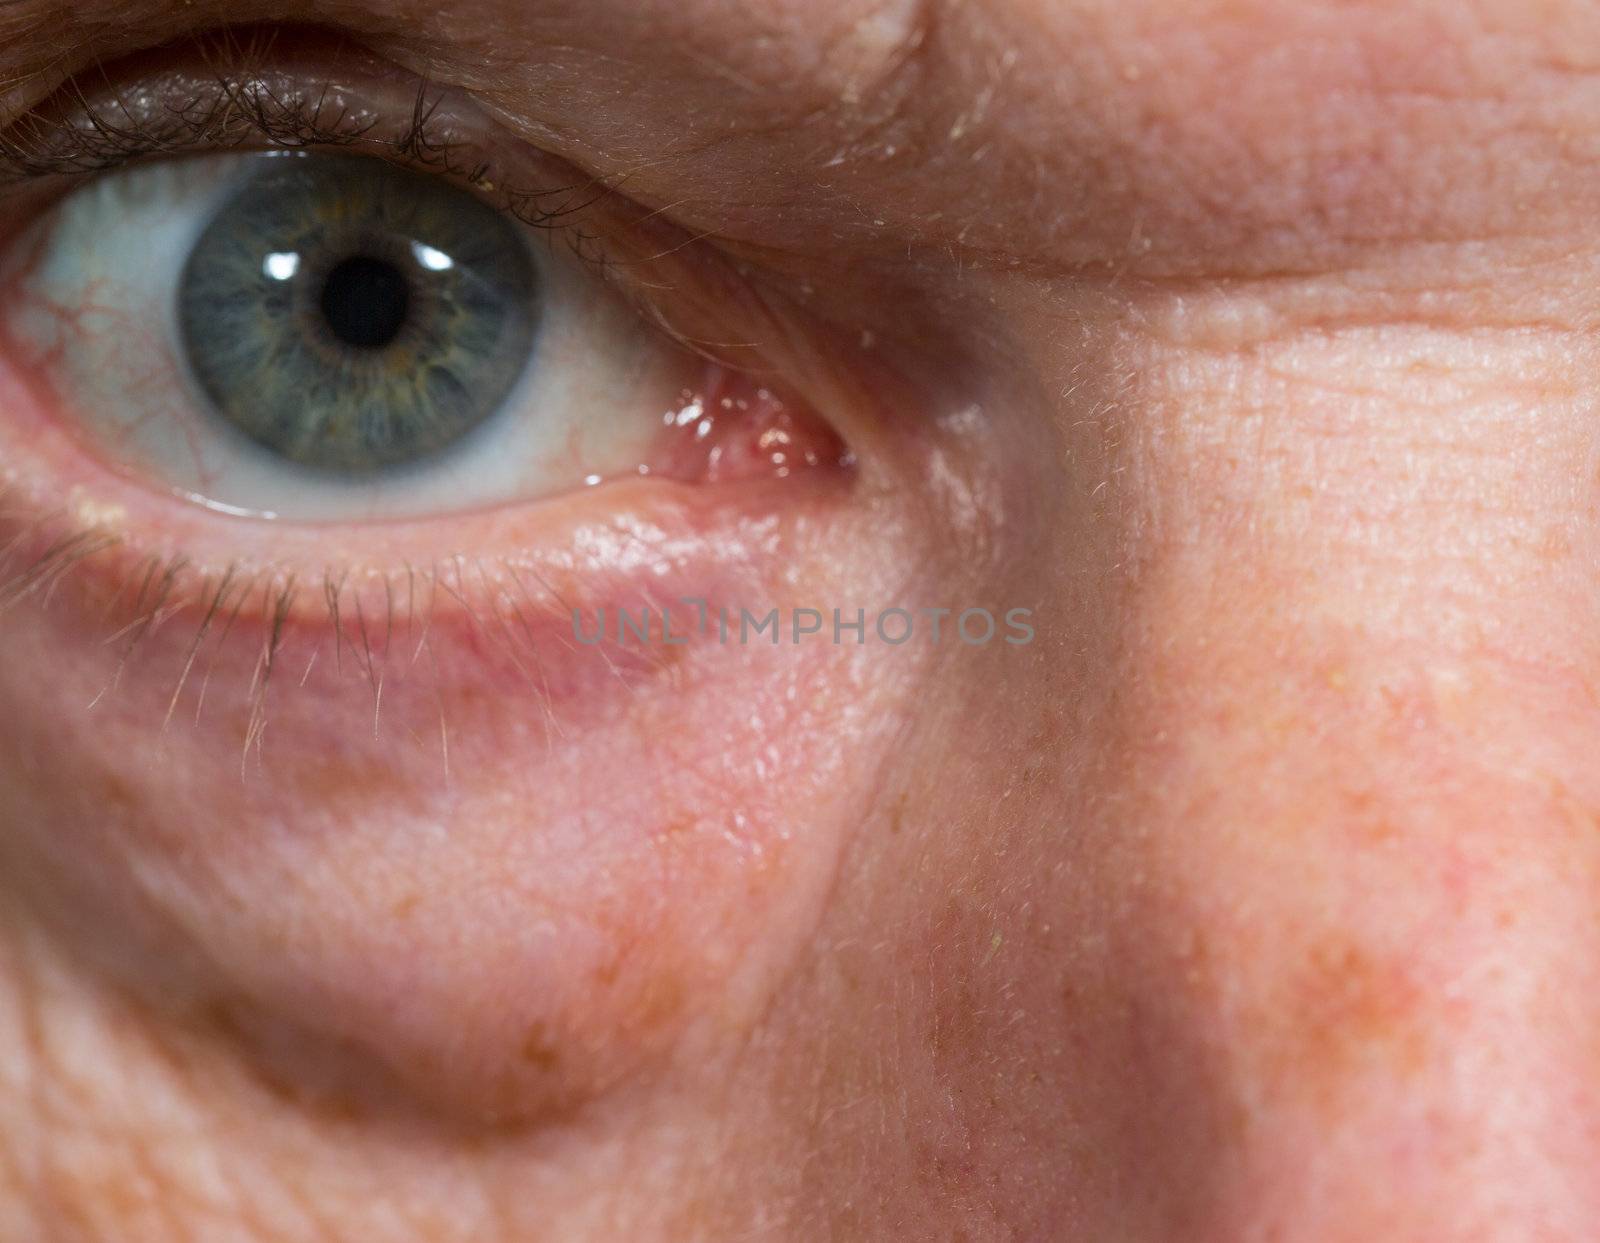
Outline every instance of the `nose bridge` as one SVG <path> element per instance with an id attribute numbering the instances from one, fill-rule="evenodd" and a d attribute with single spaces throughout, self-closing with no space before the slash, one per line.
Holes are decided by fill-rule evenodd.
<path id="1" fill-rule="evenodd" d="M 1262 618 L 1290 622 L 1335 621 L 1388 640 L 1408 635 L 1434 646 L 1492 643 L 1503 636 L 1522 651 L 1573 657 L 1581 636 L 1557 627 L 1594 621 L 1595 589 L 1589 570 L 1600 556 L 1599 400 L 1590 379 L 1598 360 L 1560 333 L 1481 333 L 1380 322 L 1330 330 L 1305 326 L 1252 331 L 1222 347 L 1193 326 L 1178 344 L 1148 347 L 1139 359 L 1147 428 L 1132 472 L 1141 502 L 1159 499 L 1140 549 L 1156 565 L 1157 588 L 1182 588 L 1193 599 L 1226 608 L 1243 593 Z M 1195 321 L 1273 319 L 1273 312 L 1224 300 Z M 1570 645 L 1552 650 L 1546 641 L 1559 637 Z"/>
<path id="2" fill-rule="evenodd" d="M 1170 796 L 1157 817 L 1189 822 L 1268 862 L 1317 855 L 1329 884 L 1347 875 L 1365 885 L 1400 871 L 1419 894 L 1459 895 L 1551 869 L 1545 897 L 1590 884 L 1600 812 L 1600 492 L 1600 405 L 1569 342 L 1516 332 L 1468 337 L 1443 329 L 1379 324 L 1333 331 L 1296 331 L 1196 358 L 1193 345 L 1153 350 L 1145 362 L 1157 430 L 1131 472 L 1141 493 L 1119 703 L 1126 738 L 1153 740 L 1139 752 L 1144 790 Z"/>
<path id="3" fill-rule="evenodd" d="M 1600 1065 L 1599 789 L 1584 744 L 1593 723 L 1573 713 L 1562 689 L 1520 694 L 1504 669 L 1455 666 L 1442 676 L 1408 643 L 1346 668 L 1343 683 L 1330 686 L 1317 655 L 1299 669 L 1294 648 L 1244 652 L 1150 719 L 1125 873 L 1132 893 L 1124 932 L 1141 967 L 1134 990 L 1168 1030 L 1200 1034 L 1183 1052 L 1195 1064 L 1175 1081 L 1203 1096 L 1212 1152 L 1203 1218 L 1217 1224 L 1217 1238 L 1320 1242 L 1371 1237 L 1393 1240 L 1591 1240 L 1600 1220 L 1600 1105 L 1594 1090 Z"/>
<path id="4" fill-rule="evenodd" d="M 1141 964 L 1133 989 L 1176 1030 L 1200 1033 L 1190 1086 L 1208 1098 L 1215 1150 L 1208 1193 L 1220 1239 L 1591 1240 L 1600 1224 L 1600 788 L 1600 715 L 1590 673 L 1596 667 L 1589 450 L 1560 394 L 1541 407 L 1524 377 L 1502 386 L 1446 368 L 1365 388 L 1333 382 L 1330 356 L 1288 385 L 1236 368 L 1227 385 L 1236 425 L 1185 426 L 1188 478 L 1136 592 L 1121 711 L 1134 758 L 1122 772 L 1116 847 L 1128 856 L 1127 954 Z"/>

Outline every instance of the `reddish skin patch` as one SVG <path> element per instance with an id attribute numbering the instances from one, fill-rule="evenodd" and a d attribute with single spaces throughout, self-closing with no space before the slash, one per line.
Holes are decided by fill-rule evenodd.
<path id="1" fill-rule="evenodd" d="M 1306 1095 L 1326 1112 L 1336 1107 L 1342 1086 L 1354 1070 L 1386 1070 L 1402 1082 L 1424 1070 L 1430 1043 L 1425 1029 L 1413 1021 L 1422 991 L 1402 964 L 1386 961 L 1350 939 L 1333 936 L 1310 946 L 1281 989 L 1259 1012 L 1265 1043 L 1264 1061 L 1269 1077 L 1288 1093 Z"/>

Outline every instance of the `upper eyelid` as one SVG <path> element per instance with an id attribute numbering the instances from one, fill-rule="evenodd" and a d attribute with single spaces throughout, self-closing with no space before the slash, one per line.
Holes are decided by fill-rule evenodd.
<path id="1" fill-rule="evenodd" d="M 6 165 L 21 155 L 34 159 L 34 172 L 11 177 L 12 190 L 65 178 L 67 187 L 137 159 L 276 146 L 337 146 L 383 156 L 452 176 L 525 224 L 547 230 L 552 243 L 572 252 L 641 316 L 681 347 L 734 371 L 768 378 L 830 405 L 825 395 L 807 391 L 818 367 L 808 342 L 818 339 L 814 327 L 830 317 L 807 310 L 809 282 L 773 270 L 709 232 L 684 228 L 669 208 L 635 202 L 623 184 L 609 182 L 513 133 L 463 88 L 434 82 L 355 44 L 341 44 L 332 58 L 316 32 L 268 32 L 258 45 L 234 31 L 207 57 L 194 42 L 139 55 L 105 68 L 93 92 L 71 83 L 0 131 L 0 215 L 6 214 Z M 239 104 L 241 88 L 255 94 L 263 108 L 234 106 L 223 129 L 195 132 L 194 120 L 231 99 Z M 308 100 L 319 101 L 328 133 L 304 133 Z M 349 110 L 337 106 L 340 95 L 355 103 Z M 51 153 L 69 158 L 50 168 Z M 860 335 L 846 323 L 845 336 Z"/>
<path id="2" fill-rule="evenodd" d="M 410 101 L 373 101 L 368 92 L 324 68 L 308 73 L 244 61 L 215 63 L 205 74 L 171 71 L 115 84 L 89 95 L 72 83 L 55 98 L 13 120 L 0 134 L 0 188 L 39 177 L 83 177 L 101 174 L 140 158 L 252 147 L 272 149 L 347 147 L 386 155 L 460 180 L 535 228 L 565 222 L 616 193 L 602 181 L 521 144 L 521 164 L 543 166 L 517 180 L 487 149 L 496 141 L 508 143 L 487 118 L 464 120 L 459 114 L 466 102 L 461 93 L 417 79 Z M 352 107 L 348 96 L 365 97 Z"/>
<path id="3" fill-rule="evenodd" d="M 991 202 L 977 210 L 972 195 L 985 179 L 943 178 L 964 188 L 953 204 L 933 204 L 933 184 L 917 177 L 916 143 L 890 142 L 898 161 L 873 157 L 887 124 L 897 132 L 950 94 L 942 60 L 931 56 L 934 13 L 946 6 L 911 0 L 860 5 L 851 0 L 785 0 L 775 5 L 721 5 L 715 22 L 697 20 L 702 0 L 527 0 L 510 21 L 492 5 L 445 6 L 361 0 L 330 6 L 293 0 L 238 0 L 203 39 L 254 38 L 257 31 L 314 32 L 469 91 L 508 133 L 545 148 L 584 171 L 596 186 L 619 186 L 637 202 L 671 212 L 685 231 L 723 233 L 755 255 L 778 252 L 821 270 L 850 267 L 848 256 L 893 260 L 915 245 L 924 271 L 948 257 L 983 263 L 1013 254 L 1011 230 L 1000 247 L 985 247 L 968 235 L 986 219 L 1020 215 Z M 12 47 L 0 36 L 0 65 L 13 65 L 11 89 L 0 80 L 0 116 L 95 56 L 124 56 L 132 39 L 196 41 L 195 25 L 218 21 L 217 6 L 158 5 L 154 0 L 19 0 L 0 4 L 0 31 L 11 21 L 46 20 L 54 5 L 69 9 L 82 46 L 47 62 L 28 54 L 33 32 L 25 30 Z M 983 148 L 1007 146 L 985 130 Z M 829 155 L 849 156 L 836 168 Z"/>
<path id="4" fill-rule="evenodd" d="M 292 39 L 266 36 L 259 47 L 231 35 L 220 55 L 200 56 L 188 45 L 156 63 L 106 69 L 100 88 L 90 92 L 74 81 L 0 131 L 0 200 L 33 184 L 65 180 L 66 188 L 141 159 L 255 148 L 335 147 L 371 153 L 451 177 L 526 224 L 547 230 L 651 321 L 682 345 L 736 369 L 771 366 L 759 340 L 730 338 L 729 323 L 746 328 L 770 310 L 704 233 L 687 236 L 668 212 L 633 203 L 622 190 L 509 133 L 462 89 L 433 83 L 358 48 L 334 62 L 300 54 Z"/>

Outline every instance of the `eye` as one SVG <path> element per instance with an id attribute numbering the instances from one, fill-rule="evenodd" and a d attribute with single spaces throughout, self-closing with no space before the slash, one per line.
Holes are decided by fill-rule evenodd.
<path id="1" fill-rule="evenodd" d="M 443 183 L 376 160 L 335 156 L 252 160 L 191 249 L 177 287 L 177 327 L 185 362 L 216 415 L 257 444 L 288 461 L 349 477 L 428 460 L 455 445 L 501 409 L 531 363 L 541 290 L 525 240 L 503 215 Z"/>
<path id="2" fill-rule="evenodd" d="M 22 367 L 48 385 L 50 405 L 78 426 L 92 449 L 178 493 L 227 511 L 305 520 L 368 520 L 474 508 L 548 495 L 620 474 L 648 472 L 663 431 L 684 408 L 705 407 L 706 363 L 648 324 L 566 245 L 507 216 L 436 174 L 412 171 L 375 157 L 344 153 L 272 152 L 199 156 L 135 165 L 103 176 L 48 209 L 9 250 L 10 341 Z"/>

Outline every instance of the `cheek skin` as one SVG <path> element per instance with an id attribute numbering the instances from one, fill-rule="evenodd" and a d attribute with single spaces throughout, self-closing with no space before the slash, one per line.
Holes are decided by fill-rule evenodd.
<path id="1" fill-rule="evenodd" d="M 731 1039 L 750 1024 L 775 976 L 812 925 L 879 730 L 872 704 L 893 690 L 895 661 L 880 661 L 872 677 L 849 645 L 721 646 L 709 639 L 651 651 L 593 649 L 578 681 L 553 689 L 504 660 L 486 677 L 472 643 L 501 658 L 491 632 L 445 637 L 441 621 L 414 669 L 410 644 L 372 658 L 391 674 L 380 699 L 354 639 L 338 661 L 286 637 L 264 710 L 242 695 L 258 651 L 222 647 L 162 730 L 193 628 L 158 633 L 117 678 L 118 652 L 91 625 L 20 610 L 9 620 L 0 698 L 31 709 L 6 715 L 4 806 L 28 831 L 10 845 L 47 906 L 103 912 L 75 934 L 95 956 L 195 1017 L 226 1011 L 245 1050 L 286 1083 L 317 1082 L 310 1070 L 333 1049 L 351 1049 L 383 1068 L 396 1086 L 431 1110 L 468 1122 L 510 1124 L 568 1111 L 647 1065 Z M 814 514 L 794 517 L 765 542 L 787 562 L 693 581 L 716 604 L 793 607 L 879 593 L 882 568 L 857 564 L 851 590 L 823 565 L 817 544 L 837 526 Z M 573 641 L 552 620 L 538 639 L 571 667 Z"/>
<path id="2" fill-rule="evenodd" d="M 1255 570 L 1209 564 L 1205 582 L 1229 589 L 1226 612 L 1201 602 L 1208 589 L 1185 574 L 1141 608 L 1154 640 L 1129 653 L 1142 679 L 1118 713 L 1129 740 L 1118 757 L 1126 776 L 1101 788 L 1110 886 L 1123 908 L 1111 932 L 1117 1003 L 1136 1007 L 1148 1032 L 1135 1067 L 1107 1068 L 1113 1082 L 1137 1078 L 1147 1100 L 1122 1137 L 1124 1161 L 1157 1143 L 1161 1169 L 1185 1171 L 1191 1192 L 1169 1193 L 1171 1214 L 1206 1226 L 1182 1237 L 1354 1239 L 1375 1231 L 1419 1238 L 1479 1237 L 1485 1223 L 1547 1221 L 1555 1238 L 1582 1238 L 1600 1205 L 1593 1179 L 1594 996 L 1600 935 L 1592 902 L 1600 877 L 1593 813 L 1600 799 L 1586 745 L 1598 725 L 1590 692 L 1568 675 L 1504 660 L 1490 650 L 1441 661 L 1440 647 L 1324 623 L 1306 598 L 1249 594 Z"/>

